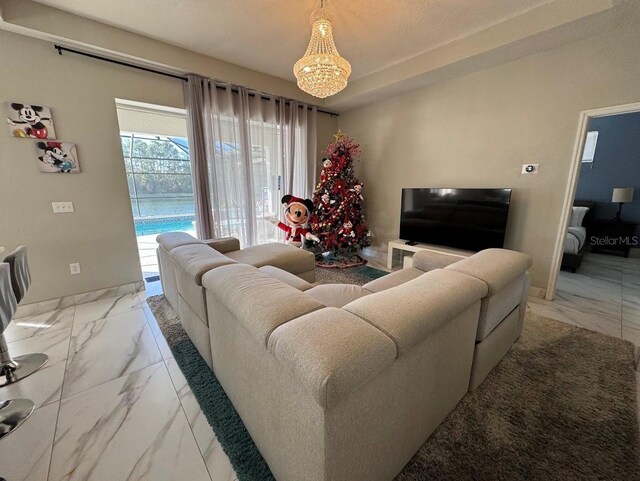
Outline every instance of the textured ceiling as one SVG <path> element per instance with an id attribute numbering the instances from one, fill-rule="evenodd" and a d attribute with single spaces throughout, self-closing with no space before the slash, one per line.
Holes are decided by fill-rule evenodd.
<path id="1" fill-rule="evenodd" d="M 309 14 L 320 5 L 318 0 L 35 0 L 50 6 L 223 60 L 289 80 L 293 80 L 292 65 L 305 51 L 310 33 Z M 334 34 L 339 52 L 352 63 L 353 70 L 352 79 L 357 79 L 424 52 L 481 30 L 550 1 L 548 0 L 325 0 L 325 8 L 334 16 Z"/>

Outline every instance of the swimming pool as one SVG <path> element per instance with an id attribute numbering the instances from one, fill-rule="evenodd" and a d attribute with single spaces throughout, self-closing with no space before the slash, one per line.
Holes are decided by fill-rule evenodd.
<path id="1" fill-rule="evenodd" d="M 157 218 L 135 219 L 134 221 L 136 233 L 136 236 L 141 236 L 157 234 L 176 231 L 191 231 L 195 230 L 193 223 L 195 216 L 181 216 L 179 217 L 167 217 Z"/>

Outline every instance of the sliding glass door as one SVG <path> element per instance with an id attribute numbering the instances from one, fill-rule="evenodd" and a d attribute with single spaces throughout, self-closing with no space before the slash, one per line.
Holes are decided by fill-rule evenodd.
<path id="1" fill-rule="evenodd" d="M 279 217 L 282 181 L 280 158 L 280 127 L 274 124 L 250 120 L 249 135 L 245 136 L 239 130 L 238 119 L 221 116 L 217 121 L 217 138 L 222 139 L 215 142 L 215 162 L 210 164 L 211 193 L 214 223 L 217 235 L 222 237 L 231 236 L 239 238 L 243 246 L 279 241 L 281 237 L 279 230 L 268 221 L 271 216 Z"/>

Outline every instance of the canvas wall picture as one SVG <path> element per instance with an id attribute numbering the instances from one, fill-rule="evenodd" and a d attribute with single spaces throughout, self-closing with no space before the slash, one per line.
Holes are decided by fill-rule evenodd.
<path id="1" fill-rule="evenodd" d="M 47 173 L 70 173 L 72 174 L 81 172 L 75 144 L 71 143 L 51 141 L 46 142 L 41 141 L 36 143 L 37 153 L 38 157 L 39 171 Z"/>
<path id="2" fill-rule="evenodd" d="M 9 125 L 9 129 L 12 136 L 20 138 L 45 139 L 54 139 L 56 138 L 51 111 L 49 107 L 17 103 L 6 103 L 7 119 Z"/>

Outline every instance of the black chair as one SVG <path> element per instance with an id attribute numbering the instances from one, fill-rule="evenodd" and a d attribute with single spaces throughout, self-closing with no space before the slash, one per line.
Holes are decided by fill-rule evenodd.
<path id="1" fill-rule="evenodd" d="M 4 331 L 9 324 L 11 320 L 10 318 L 0 330 L 0 387 L 17 382 L 32 374 L 45 365 L 48 360 L 48 356 L 42 353 L 28 354 L 19 356 L 12 358 L 8 350 L 8 346 L 4 335 Z M 23 299 L 30 285 L 30 275 L 27 258 L 27 250 L 25 246 L 20 246 L 13 252 L 5 257 L 4 262 L 8 264 L 10 268 L 10 285 L 17 304 Z"/>
<path id="2" fill-rule="evenodd" d="M 34 404 L 31 400 L 23 399 L 13 399 L 9 400 L 0 400 L 0 439 L 9 434 L 13 431 L 31 415 L 35 408 Z M 4 331 L 12 319 L 17 307 L 17 302 L 12 288 L 10 264 L 5 263 L 0 263 L 0 333 Z"/>

